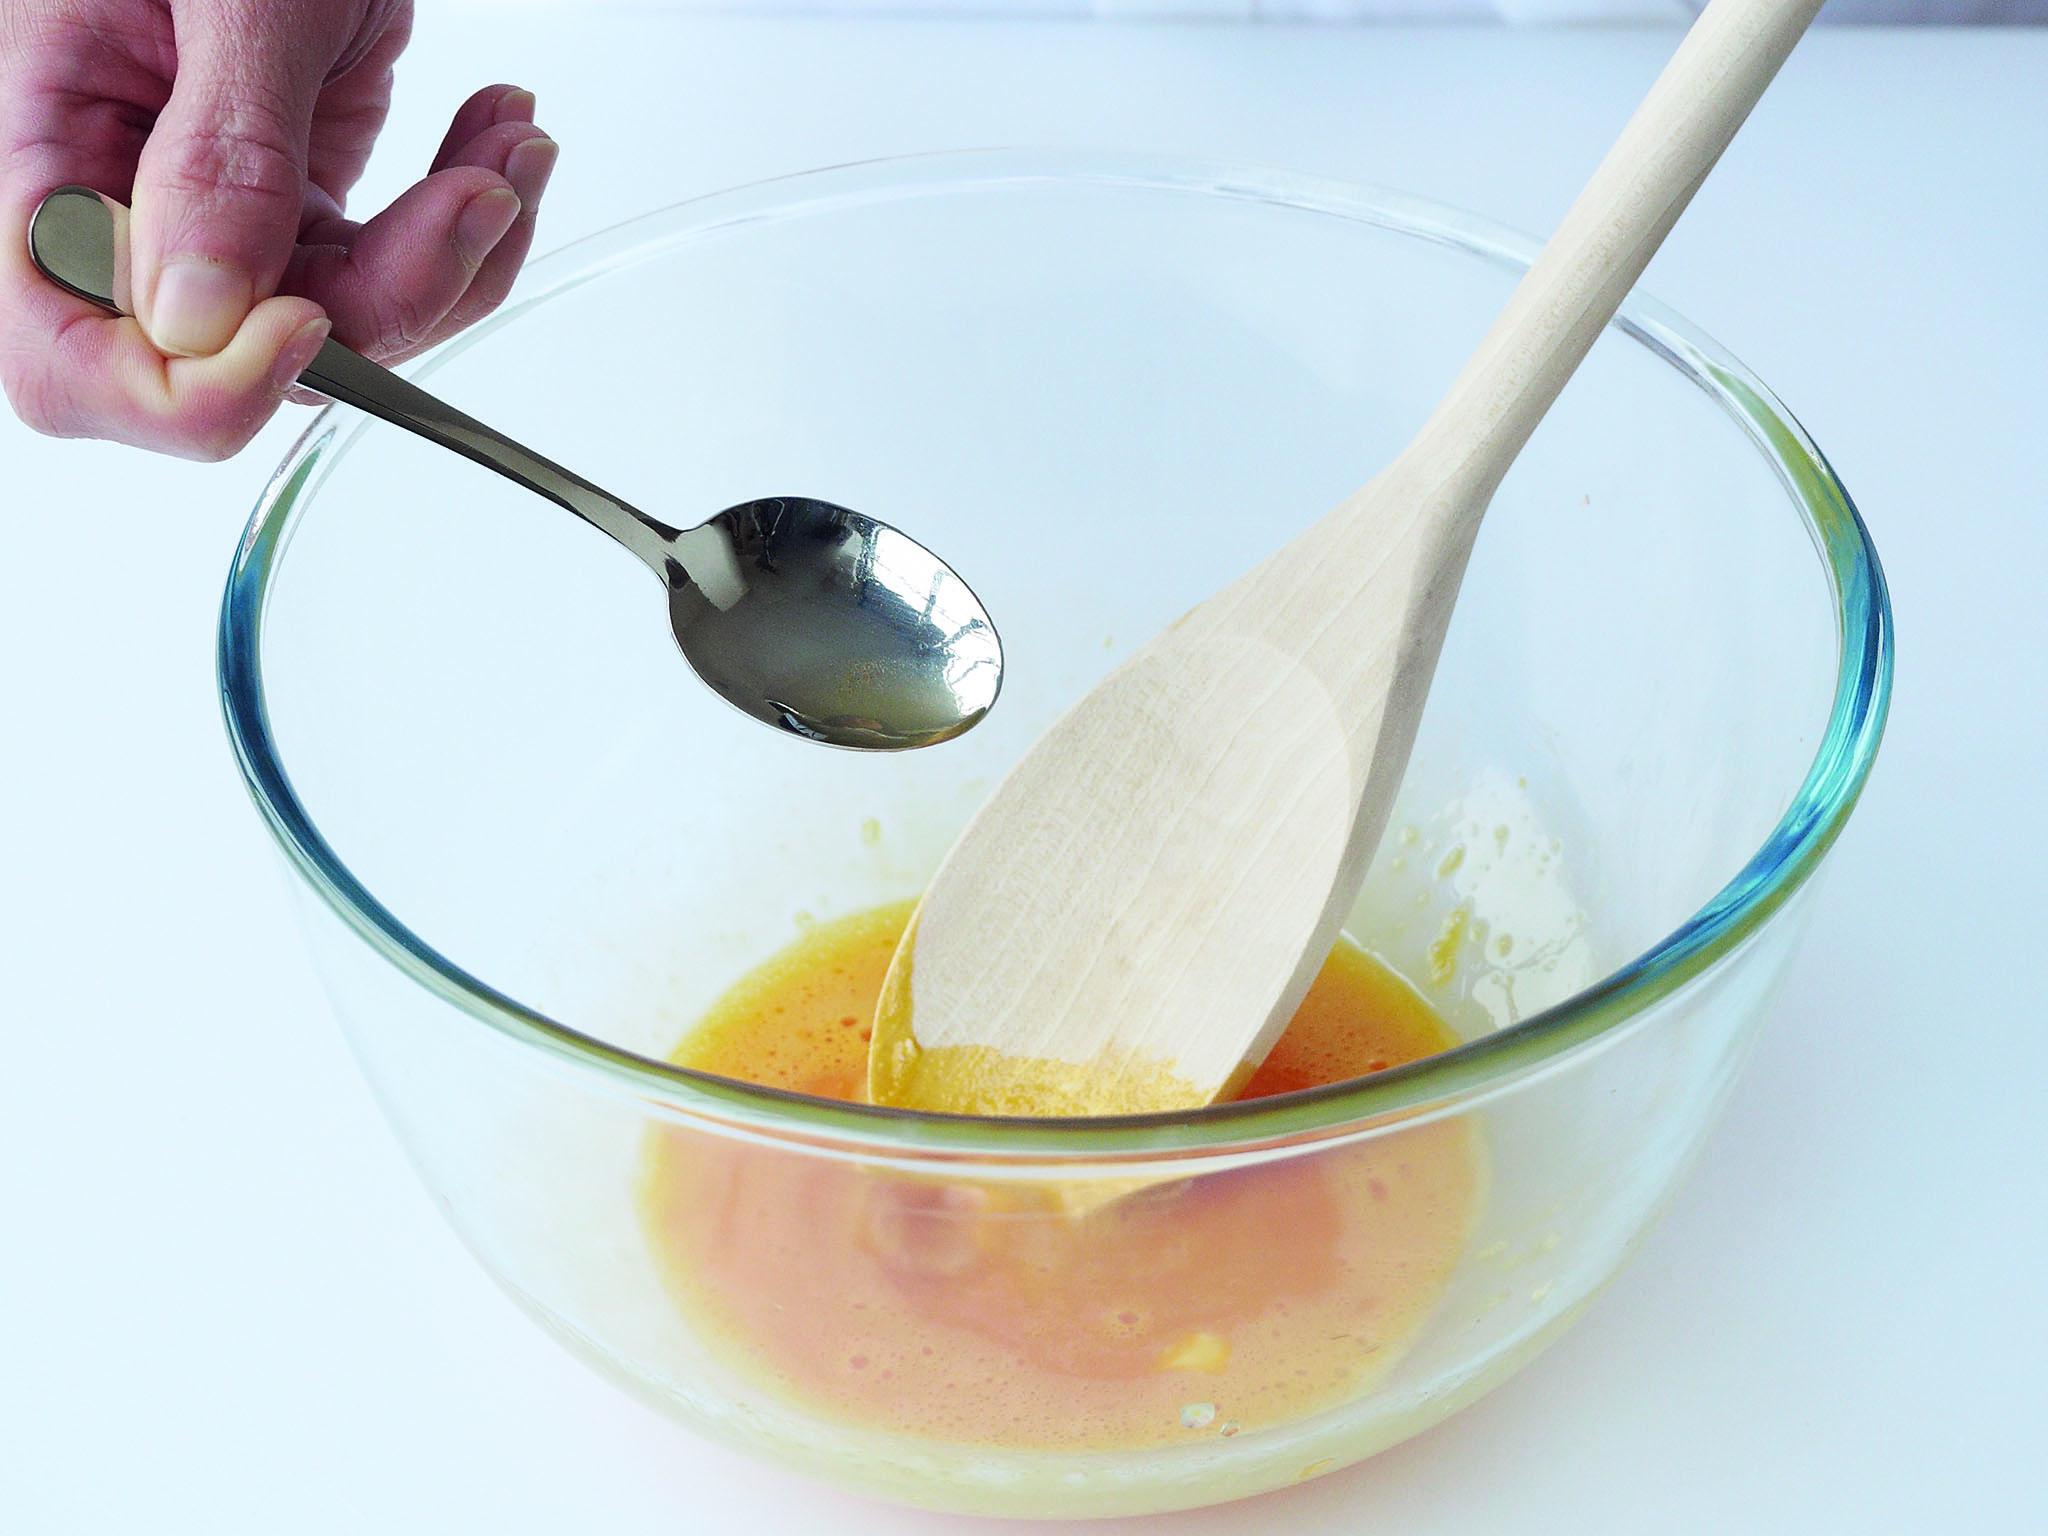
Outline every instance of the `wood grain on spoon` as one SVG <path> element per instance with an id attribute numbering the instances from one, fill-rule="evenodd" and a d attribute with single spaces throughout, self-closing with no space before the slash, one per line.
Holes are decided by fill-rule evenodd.
<path id="1" fill-rule="evenodd" d="M 1820 0 L 1712 0 L 1419 436 L 1380 475 L 1267 561 L 1194 609 L 1114 672 L 1036 743 L 960 837 L 927 891 L 885 983 L 870 1055 L 870 1096 L 877 1102 L 974 1114 L 1111 1114 L 1191 1108 L 1231 1094 L 1263 1057 L 1313 978 L 1356 895 L 1405 767 L 1468 555 L 1495 487 L 1818 9 Z"/>

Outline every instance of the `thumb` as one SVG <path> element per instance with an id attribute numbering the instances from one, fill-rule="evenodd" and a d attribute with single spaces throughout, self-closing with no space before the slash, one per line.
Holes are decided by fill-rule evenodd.
<path id="1" fill-rule="evenodd" d="M 173 90 L 139 158 L 132 207 L 133 294 L 137 317 L 161 352 L 210 357 L 228 344 L 255 303 L 272 295 L 295 244 L 302 209 L 307 145 L 315 101 L 332 50 L 323 39 L 278 26 L 279 15 L 299 8 L 217 0 L 176 6 L 177 66 Z"/>

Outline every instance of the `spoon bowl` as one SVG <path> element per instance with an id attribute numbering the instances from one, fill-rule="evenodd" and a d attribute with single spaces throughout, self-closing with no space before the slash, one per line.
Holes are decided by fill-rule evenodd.
<path id="1" fill-rule="evenodd" d="M 669 610 L 676 641 L 703 682 L 742 711 L 770 725 L 828 745 L 890 751 L 934 744 L 965 732 L 986 714 L 1000 690 L 1003 657 L 997 634 L 974 594 L 944 562 L 893 527 L 834 504 L 806 498 L 767 498 L 731 507 L 677 540 L 681 559 L 670 566 Z"/>

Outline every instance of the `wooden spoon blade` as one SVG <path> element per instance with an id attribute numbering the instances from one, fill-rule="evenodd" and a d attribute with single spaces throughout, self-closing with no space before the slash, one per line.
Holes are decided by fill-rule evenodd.
<path id="1" fill-rule="evenodd" d="M 898 951 L 877 1017 L 869 1063 L 874 1102 L 975 1114 L 1124 1114 L 1197 1107 L 1235 1090 L 1272 1045 L 1334 941 L 1382 827 L 1412 739 L 1413 718 L 1386 718 L 1387 699 L 1419 710 L 1441 634 L 1414 635 L 1415 585 L 1444 555 L 1414 538 L 1413 504 L 1376 517 L 1352 502 L 1342 514 L 1190 614 L 1111 675 L 1037 742 L 962 835 L 932 883 Z M 1313 561 L 1318 579 L 1303 581 L 1301 561 Z"/>

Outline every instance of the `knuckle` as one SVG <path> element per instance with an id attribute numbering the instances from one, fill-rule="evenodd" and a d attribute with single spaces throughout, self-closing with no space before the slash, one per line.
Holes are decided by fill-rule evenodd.
<path id="1" fill-rule="evenodd" d="M 385 302 L 376 313 L 371 344 L 372 356 L 382 360 L 393 359 L 416 349 L 425 342 L 438 316 L 428 314 L 416 298 L 398 294 Z"/>
<path id="2" fill-rule="evenodd" d="M 176 143 L 162 173 L 163 182 L 181 194 L 201 196 L 223 189 L 259 199 L 274 199 L 296 209 L 302 195 L 301 174 L 293 148 L 295 129 L 282 102 L 245 87 L 218 99 L 195 128 Z"/>
<path id="3" fill-rule="evenodd" d="M 475 295 L 459 309 L 451 318 L 450 334 L 466 329 L 491 315 L 501 304 L 505 295 L 503 291 L 495 289 L 487 293 Z"/>

